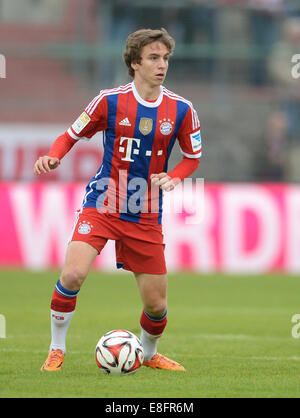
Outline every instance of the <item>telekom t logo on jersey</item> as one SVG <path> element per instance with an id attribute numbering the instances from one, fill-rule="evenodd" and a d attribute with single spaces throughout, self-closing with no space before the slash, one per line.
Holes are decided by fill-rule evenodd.
<path id="1" fill-rule="evenodd" d="M 121 159 L 124 161 L 134 162 L 135 161 L 131 158 L 133 145 L 134 142 L 137 146 L 138 147 L 133 150 L 133 154 L 137 155 L 139 154 L 140 140 L 140 139 L 135 138 L 121 137 L 120 142 L 119 152 L 125 152 L 125 155 L 126 156 Z M 125 147 L 121 145 L 124 144 L 124 146 L 126 142 L 126 151 L 125 151 Z"/>
<path id="2" fill-rule="evenodd" d="M 135 161 L 131 158 L 132 156 L 133 155 L 139 155 L 140 151 L 140 144 L 141 140 L 137 138 L 135 138 L 121 137 L 120 142 L 119 150 L 121 153 L 125 153 L 125 155 L 121 160 L 130 162 L 134 162 Z M 147 150 L 145 154 L 146 156 L 150 156 L 152 155 L 152 151 L 151 150 Z M 159 150 L 158 149 L 157 154 L 159 156 L 163 154 L 163 150 Z M 132 146 L 135 145 L 136 147 Z"/>

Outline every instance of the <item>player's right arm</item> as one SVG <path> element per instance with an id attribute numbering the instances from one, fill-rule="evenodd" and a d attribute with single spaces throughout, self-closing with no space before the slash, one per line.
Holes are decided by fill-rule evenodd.
<path id="1" fill-rule="evenodd" d="M 69 128 L 65 133 L 61 135 L 56 139 L 49 152 L 48 155 L 42 156 L 38 158 L 34 165 L 34 174 L 39 175 L 42 173 L 47 173 L 59 166 L 61 160 L 79 139 L 85 140 L 89 140 L 95 133 L 106 129 L 107 123 L 107 101 L 104 93 L 100 91 L 100 94 L 93 99 L 74 123 Z"/>
<path id="2" fill-rule="evenodd" d="M 42 173 L 46 173 L 51 171 L 51 170 L 55 169 L 60 165 L 60 161 L 63 157 L 73 146 L 77 141 L 72 139 L 67 133 L 63 133 L 65 134 L 59 136 L 55 141 L 50 149 L 48 155 L 43 156 L 39 157 L 34 166 L 34 174 L 39 175 Z"/>
<path id="3" fill-rule="evenodd" d="M 35 175 L 39 175 L 42 173 L 46 173 L 51 171 L 59 166 L 60 162 L 58 158 L 52 158 L 48 156 L 42 156 L 35 162 L 34 166 L 34 170 L 33 170 Z"/>

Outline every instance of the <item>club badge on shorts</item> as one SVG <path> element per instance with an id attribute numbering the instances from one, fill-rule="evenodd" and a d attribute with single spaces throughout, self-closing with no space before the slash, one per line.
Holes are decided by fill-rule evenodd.
<path id="1" fill-rule="evenodd" d="M 82 221 L 84 222 L 80 222 L 78 228 L 78 233 L 83 234 L 85 235 L 90 233 L 93 227 L 93 225 L 89 222 Z"/>

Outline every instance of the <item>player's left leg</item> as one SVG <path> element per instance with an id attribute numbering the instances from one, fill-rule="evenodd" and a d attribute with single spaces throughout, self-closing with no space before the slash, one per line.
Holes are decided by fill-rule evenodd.
<path id="1" fill-rule="evenodd" d="M 144 308 L 142 312 L 140 320 L 141 330 L 141 340 L 144 350 L 144 354 L 145 358 L 144 365 L 148 367 L 182 371 L 186 370 L 181 365 L 176 362 L 165 357 L 157 352 L 157 346 L 159 338 L 162 336 L 167 323 L 167 277 L 165 274 L 159 275 L 136 273 L 134 273 L 137 282 Z"/>
<path id="2" fill-rule="evenodd" d="M 159 337 L 162 335 L 167 323 L 167 275 L 159 275 L 141 274 L 135 273 L 135 277 L 137 282 L 144 308 L 142 312 L 140 320 L 141 328 L 141 339 L 144 349 L 145 360 L 149 360 L 157 353 L 157 345 Z"/>
<path id="3" fill-rule="evenodd" d="M 120 228 L 123 228 L 122 239 L 116 242 L 116 256 L 118 265 L 121 265 L 126 270 L 134 272 L 137 283 L 144 308 L 142 312 L 140 320 L 141 330 L 141 341 L 143 345 L 145 358 L 144 365 L 149 367 L 183 371 L 185 369 L 177 363 L 168 359 L 157 352 L 157 345 L 159 338 L 163 333 L 167 323 L 167 272 L 164 253 L 163 237 L 160 225 L 142 225 L 129 222 L 120 221 Z"/>

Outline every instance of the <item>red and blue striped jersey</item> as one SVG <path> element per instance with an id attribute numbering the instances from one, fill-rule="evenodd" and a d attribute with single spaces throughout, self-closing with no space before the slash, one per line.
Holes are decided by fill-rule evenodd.
<path id="1" fill-rule="evenodd" d="M 160 94 L 156 101 L 146 101 L 141 98 L 133 82 L 113 89 L 103 90 L 90 102 L 84 111 L 68 130 L 68 134 L 74 139 L 89 139 L 96 133 L 102 130 L 104 151 L 102 162 L 96 174 L 87 185 L 83 203 L 83 207 L 97 207 L 99 211 L 108 211 L 115 214 L 124 220 L 145 224 L 161 224 L 163 195 L 161 190 L 151 184 L 150 177 L 152 173 L 167 172 L 168 160 L 177 137 L 180 148 L 183 155 L 189 158 L 200 158 L 202 150 L 201 146 L 200 123 L 196 112 L 190 102 L 161 86 Z"/>

